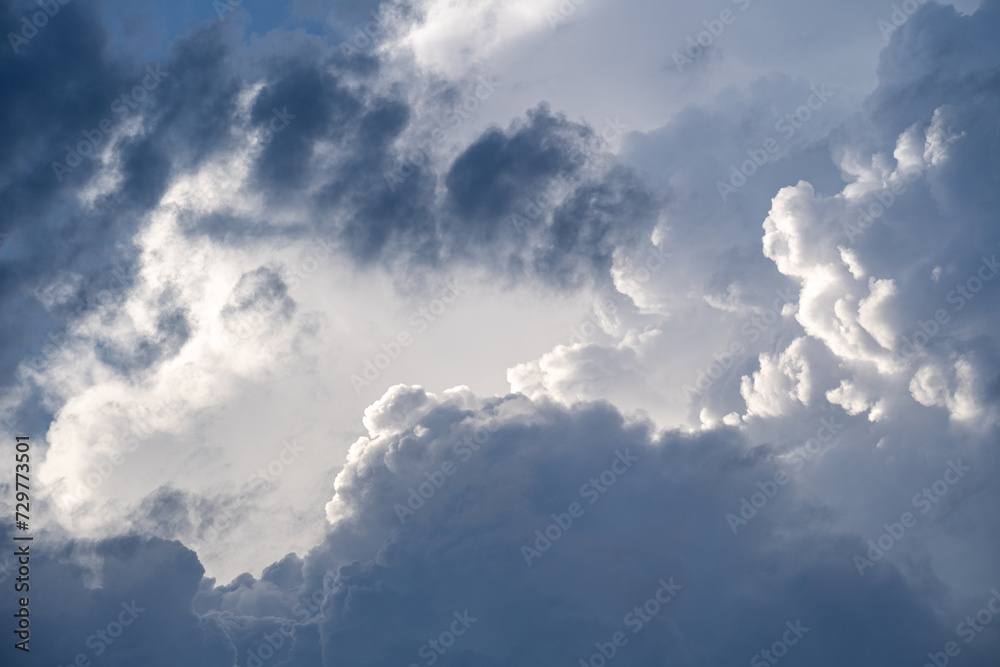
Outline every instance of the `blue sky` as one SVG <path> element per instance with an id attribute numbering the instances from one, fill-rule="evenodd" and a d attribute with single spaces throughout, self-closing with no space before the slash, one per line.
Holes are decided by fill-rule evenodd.
<path id="1" fill-rule="evenodd" d="M 869 3 L 500 0 L 247 1 L 220 16 L 212 2 L 6 2 L 0 12 L 0 295 L 4 346 L 0 358 L 0 492 L 14 512 L 15 436 L 31 438 L 31 653 L 3 643 L 3 665 L 190 665 L 211 667 L 419 665 L 937 665 L 994 666 L 1000 653 L 997 430 L 1000 417 L 998 127 L 1000 1 Z M 17 562 L 0 556 L 3 617 L 14 619 Z M 0 529 L 8 545 L 18 531 L 9 520 Z"/>

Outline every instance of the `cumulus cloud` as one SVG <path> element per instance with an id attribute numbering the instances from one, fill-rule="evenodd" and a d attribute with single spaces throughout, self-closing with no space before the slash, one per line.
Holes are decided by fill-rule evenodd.
<path id="1" fill-rule="evenodd" d="M 431 650 L 446 664 L 537 664 L 555 655 L 586 659 L 619 630 L 629 638 L 620 655 L 628 664 L 646 664 L 665 655 L 689 665 L 742 660 L 760 650 L 761 637 L 780 636 L 786 620 L 808 629 L 795 653 L 814 664 L 837 664 L 851 656 L 862 664 L 884 664 L 884 654 L 913 658 L 949 638 L 950 628 L 935 612 L 947 597 L 937 582 L 930 597 L 926 585 L 937 578 L 917 539 L 895 545 L 890 559 L 859 576 L 852 558 L 868 549 L 862 536 L 841 526 L 832 507 L 816 499 L 810 489 L 818 472 L 784 464 L 773 447 L 752 447 L 738 431 L 723 429 L 696 435 L 654 434 L 650 422 L 628 421 L 609 405 L 593 404 L 567 409 L 515 395 L 484 400 L 461 387 L 438 396 L 418 387 L 397 386 L 368 410 L 368 434 L 353 445 L 327 511 L 332 523 L 326 540 L 303 557 L 290 555 L 266 569 L 259 579 L 246 574 L 227 585 L 197 584 L 201 571 L 193 553 L 176 543 L 118 538 L 72 547 L 63 558 L 42 561 L 36 577 L 62 577 L 79 588 L 83 561 L 112 622 L 120 597 L 151 610 L 122 635 L 136 659 L 157 655 L 196 664 L 243 664 L 253 656 L 276 656 L 277 664 L 344 663 L 422 662 Z M 73 642 L 42 650 L 59 661 L 95 624 L 91 599 L 65 610 L 60 634 Z M 149 620 L 172 625 L 200 624 L 200 644 L 152 642 L 138 624 Z M 954 503 L 942 522 L 953 527 L 982 515 L 979 504 Z M 647 603 L 665 583 L 674 592 L 669 604 Z M 984 635 L 974 653 L 984 658 L 996 647 L 995 638 Z M 888 485 L 897 472 L 882 466 L 870 473 Z M 147 563 L 160 562 L 155 580 Z M 953 537 L 976 545 L 976 536 Z"/>
<path id="2" fill-rule="evenodd" d="M 178 30 L 157 60 L 135 57 L 135 35 L 147 28 L 111 22 L 108 5 L 64 5 L 25 43 L 0 55 L 0 83 L 11 99 L 0 112 L 0 202 L 4 207 L 0 301 L 8 313 L 0 372 L 3 432 L 33 434 L 32 650 L 41 661 L 210 665 L 550 664 L 564 662 L 697 665 L 768 661 L 763 652 L 813 665 L 918 663 L 955 640 L 967 665 L 986 665 L 1000 650 L 992 624 L 966 642 L 962 626 L 995 592 L 998 390 L 996 172 L 999 1 L 985 0 L 973 14 L 929 1 L 904 12 L 884 49 L 874 7 L 869 36 L 822 10 L 748 4 L 720 34 L 689 6 L 600 3 L 437 3 L 290 3 L 284 19 L 250 7 Z M 709 56 L 688 72 L 663 71 L 670 49 L 643 37 L 664 16 L 714 32 Z M 4 31 L 21 31 L 27 3 L 8 3 L 0 17 Z M 604 64 L 591 54 L 597 32 L 615 46 Z M 8 496 L 14 465 L 6 458 L 0 483 Z M 786 49 L 804 41 L 814 46 L 794 59 Z M 0 578 L 13 579 L 18 565 L 7 559 Z M 589 75 L 609 85 L 589 93 Z M 5 618 L 23 604 L 5 598 Z"/>

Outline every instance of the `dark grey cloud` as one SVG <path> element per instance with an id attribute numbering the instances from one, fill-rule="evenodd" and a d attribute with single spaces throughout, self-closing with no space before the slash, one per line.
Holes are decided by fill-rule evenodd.
<path id="1" fill-rule="evenodd" d="M 633 247 L 647 240 L 656 222 L 661 202 L 634 172 L 617 164 L 594 171 L 606 149 L 598 132 L 591 127 L 570 121 L 543 103 L 505 131 L 495 128 L 487 130 L 452 163 L 445 178 L 451 212 L 446 237 L 458 252 L 467 252 L 487 262 L 512 279 L 536 279 L 556 287 L 572 289 L 587 285 L 608 283 L 613 249 Z"/>
<path id="2" fill-rule="evenodd" d="M 33 664 L 72 664 L 80 655 L 91 664 L 121 665 L 150 664 L 233 665 L 235 657 L 230 643 L 214 619 L 198 617 L 190 606 L 204 572 L 195 554 L 177 542 L 131 537 L 120 537 L 92 543 L 80 542 L 43 544 L 41 539 L 31 545 L 31 581 L 27 594 L 33 621 L 29 655 L 13 648 L 12 642 L 4 642 L 0 654 L 8 665 L 27 659 Z M 10 595 L 3 600 L 4 615 L 11 619 L 15 610 Z M 9 533 L 4 534 L 5 542 L 11 543 Z M 55 535 L 47 535 L 52 540 L 60 539 Z"/>
<path id="3" fill-rule="evenodd" d="M 928 560 L 920 558 L 920 539 L 894 547 L 914 553 L 905 570 L 885 561 L 860 578 L 851 558 L 867 549 L 863 537 L 834 529 L 831 508 L 809 501 L 796 481 L 768 490 L 777 470 L 774 447 L 750 448 L 736 432 L 653 435 L 647 423 L 628 423 L 609 405 L 593 404 L 567 409 L 514 396 L 488 400 L 480 408 L 461 398 L 431 398 L 418 388 L 396 388 L 380 402 L 384 417 L 369 422 L 373 438 L 360 446 L 338 481 L 338 498 L 347 519 L 333 529 L 325 543 L 303 557 L 290 554 L 255 578 L 246 574 L 223 586 L 204 580 L 195 555 L 177 543 L 128 537 L 66 546 L 56 556 L 43 544 L 33 574 L 47 586 L 33 599 L 39 640 L 57 632 L 65 641 L 39 646 L 39 657 L 63 664 L 93 631 L 113 620 L 122 599 L 148 610 L 106 651 L 105 664 L 243 665 L 253 654 L 282 665 L 426 664 L 427 641 L 458 627 L 455 614 L 473 620 L 437 664 L 525 665 L 579 662 L 621 630 L 628 640 L 616 660 L 626 665 L 740 663 L 780 640 L 789 622 L 806 629 L 787 660 L 813 665 L 913 663 L 951 638 L 951 622 L 936 615 L 947 596 Z M 774 496 L 735 536 L 725 516 L 758 489 Z M 655 596 L 663 581 L 681 586 L 669 604 L 645 617 L 630 611 Z M 981 665 L 1000 644 L 987 632 L 968 651 L 969 664 Z M 955 528 L 979 514 L 975 504 L 955 504 L 945 521 Z M 396 507 L 423 483 L 424 500 L 401 522 Z M 162 493 L 149 516 L 176 516 L 177 498 Z M 101 589 L 85 591 L 82 570 L 74 561 L 96 570 Z M 578 514 L 565 530 L 546 528 L 572 513 Z M 51 581 L 68 600 L 53 614 L 57 599 Z M 882 470 L 882 483 L 895 483 L 896 471 Z M 549 542 L 541 542 L 535 530 L 549 531 Z M 527 559 L 524 546 L 540 549 Z"/>
<path id="4" fill-rule="evenodd" d="M 227 329 L 233 334 L 241 338 L 246 338 L 262 328 L 274 328 L 289 322 L 296 309 L 296 304 L 288 294 L 288 287 L 277 272 L 267 267 L 260 267 L 241 276 L 221 313 Z"/>
<path id="5" fill-rule="evenodd" d="M 515 125 L 508 134 L 497 128 L 488 130 L 464 151 L 452 164 L 446 178 L 449 195 L 456 213 L 468 226 L 481 225 L 484 233 L 515 211 L 516 200 L 520 197 L 532 198 L 544 190 L 555 176 L 571 177 L 581 166 L 580 151 L 588 140 L 594 141 L 593 133 L 587 127 L 567 122 L 565 118 L 553 115 L 546 105 L 529 112 L 524 126 Z"/>
<path id="6" fill-rule="evenodd" d="M 237 85 L 220 68 L 232 43 L 225 26 L 210 24 L 174 44 L 174 53 L 165 63 L 132 63 L 117 54 L 98 19 L 97 10 L 84 3 L 68 3 L 18 54 L 7 48 L 0 53 L 0 84 L 5 100 L 0 116 L 0 130 L 8 139 L 0 153 L 0 205 L 5 209 L 4 233 L 8 234 L 0 293 L 5 308 L 25 314 L 15 327 L 8 321 L 10 345 L 0 361 L 3 384 L 11 383 L 16 366 L 26 358 L 43 367 L 53 360 L 42 345 L 66 339 L 65 323 L 71 318 L 120 302 L 134 282 L 137 251 L 131 241 L 145 214 L 157 204 L 173 174 L 200 162 L 219 148 L 226 135 Z M 177 351 L 188 335 L 183 306 L 173 304 L 168 285 L 159 297 L 163 307 L 155 337 L 132 349 L 101 349 L 106 360 L 129 371 L 140 370 Z M 137 135 L 120 139 L 114 158 L 120 164 L 121 183 L 86 207 L 78 199 L 101 164 L 95 153 L 107 149 L 111 134 L 138 118 L 146 129 Z M 5 7 L 4 34 L 22 14 L 23 7 Z M 58 299 L 39 298 L 39 290 L 48 290 L 56 284 Z"/>
<path id="7" fill-rule="evenodd" d="M 101 274 L 108 275 L 111 268 L 106 261 L 107 250 L 135 229 L 127 210 L 120 217 L 105 210 L 85 213 L 79 211 L 52 170 L 51 162 L 64 159 L 67 147 L 84 139 L 80 132 L 95 128 L 109 112 L 113 98 L 130 82 L 127 66 L 108 57 L 100 26 L 85 2 L 62 6 L 58 14 L 16 53 L 6 39 L 8 32 L 21 32 L 20 18 L 31 9 L 27 3 L 6 3 L 0 15 L 0 29 L 5 37 L 0 54 L 0 134 L 5 138 L 0 149 L 0 207 L 4 212 L 0 232 L 9 235 L 4 246 L 4 260 L 0 266 L 0 299 L 6 312 L 20 312 L 19 321 L 7 319 L 1 325 L 8 352 L 0 357 L 0 375 L 6 385 L 25 351 L 37 353 L 48 332 L 60 326 L 24 288 L 54 276 L 60 270 L 73 270 L 96 282 Z M 66 179 L 83 177 L 93 169 L 89 162 Z"/>
<path id="8" fill-rule="evenodd" d="M 257 164 L 261 184 L 287 196 L 308 184 L 306 176 L 311 170 L 311 159 L 315 145 L 320 138 L 340 143 L 353 134 L 354 127 L 363 109 L 362 101 L 349 92 L 342 81 L 324 72 L 323 62 L 275 62 L 275 81 L 264 89 L 255 102 L 251 115 L 252 121 L 263 128 L 275 121 L 273 127 L 287 124 L 266 147 Z"/>
<path id="9" fill-rule="evenodd" d="M 238 95 L 251 80 L 264 84 L 250 111 L 250 129 L 267 143 L 253 159 L 251 189 L 265 196 L 265 207 L 254 216 L 216 212 L 185 215 L 185 232 L 237 244 L 316 233 L 339 240 L 343 251 L 360 266 L 385 266 L 419 284 L 420 274 L 443 267 L 484 266 L 510 281 L 538 279 L 562 289 L 606 281 L 614 244 L 636 241 L 650 230 L 655 217 L 656 199 L 627 170 L 583 175 L 580 169 L 594 154 L 594 131 L 539 106 L 507 130 L 489 129 L 462 152 L 443 174 L 426 164 L 393 188 L 386 179 L 411 150 L 402 139 L 413 115 L 401 89 L 375 91 L 381 65 L 374 53 L 347 54 L 307 34 L 273 32 L 252 47 L 242 44 L 244 26 L 237 18 L 200 24 L 174 42 L 161 62 L 137 63 L 115 50 L 95 10 L 69 3 L 19 54 L 7 49 L 0 57 L 0 77 L 7 101 L 0 115 L 0 131 L 9 138 L 0 154 L 0 167 L 7 179 L 0 195 L 7 238 L 2 299 L 24 315 L 19 326 L 10 328 L 11 351 L 0 363 L 8 385 L 25 350 L 36 355 L 49 332 L 62 339 L 66 320 L 101 306 L 93 296 L 109 288 L 118 300 L 131 288 L 137 252 L 130 241 L 146 213 L 155 207 L 171 182 L 215 158 L 247 147 L 233 130 L 239 122 Z M 101 351 L 105 361 L 134 373 L 175 352 L 186 338 L 183 308 L 164 309 L 157 336 L 131 349 Z M 104 121 L 114 134 L 127 122 L 138 122 L 142 131 L 118 137 L 111 156 L 121 179 L 86 208 L 76 199 L 93 181 L 101 162 L 95 157 L 75 158 L 90 136 L 100 136 L 96 149 L 104 150 L 111 139 Z M 510 217 L 537 199 L 558 177 L 571 183 L 545 215 L 548 222 L 527 234 L 513 225 Z M 273 225 L 270 207 L 304 206 L 317 230 Z M 30 267 L 30 285 L 70 292 L 43 304 L 12 277 Z M 21 18 L 20 8 L 9 6 L 3 20 L 11 27 Z M 444 203 L 435 200 L 438 181 L 449 191 Z M 54 161 L 69 169 L 54 173 Z"/>
<path id="10" fill-rule="evenodd" d="M 137 252 L 132 240 L 146 213 L 153 210 L 173 179 L 222 154 L 242 147 L 231 131 L 237 112 L 237 96 L 251 78 L 263 76 L 268 83 L 251 114 L 254 127 L 268 129 L 275 108 L 297 116 L 263 154 L 257 168 L 263 179 L 259 182 L 279 203 L 296 192 L 316 141 L 356 134 L 362 141 L 377 143 L 381 125 L 396 131 L 405 122 L 406 108 L 397 102 L 373 101 L 371 113 L 362 114 L 362 102 L 325 74 L 329 90 L 313 91 L 321 64 L 300 54 L 311 42 L 305 35 L 287 57 L 272 53 L 259 68 L 241 40 L 242 28 L 238 21 L 209 21 L 176 40 L 162 62 L 133 62 L 114 48 L 95 9 L 85 4 L 69 3 L 17 53 L 6 47 L 0 53 L 0 89 L 5 100 L 0 111 L 0 132 L 7 138 L 0 149 L 0 204 L 5 212 L 0 232 L 6 235 L 0 277 L 0 298 L 6 310 L 22 313 L 18 322 L 3 323 L 7 354 L 0 355 L 0 384 L 11 385 L 18 365 L 26 359 L 36 368 L 50 367 L 56 362 L 45 346 L 63 348 L 69 320 L 119 304 L 134 284 Z M 111 342 L 99 351 L 103 360 L 126 372 L 140 372 L 177 352 L 188 336 L 184 306 L 173 303 L 169 283 L 157 297 L 163 306 L 154 336 L 126 348 Z M 221 237 L 235 243 L 264 236 L 302 236 L 302 227 L 278 230 L 263 211 L 258 219 L 214 213 L 188 222 L 188 232 Z M 86 206 L 80 200 L 102 164 L 93 151 L 105 151 L 113 135 L 129 122 L 140 124 L 140 131 L 118 137 L 111 157 L 121 180 Z M 0 18 L 6 35 L 30 7 L 10 4 Z M 343 124 L 348 115 L 356 118 L 352 126 Z"/>

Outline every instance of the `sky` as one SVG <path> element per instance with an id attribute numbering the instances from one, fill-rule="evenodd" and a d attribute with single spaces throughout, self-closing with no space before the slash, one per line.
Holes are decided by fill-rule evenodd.
<path id="1" fill-rule="evenodd" d="M 0 523 L 2 665 L 230 667 L 804 665 L 995 667 L 1000 656 L 1000 334 L 1000 195 L 1000 0 L 869 2 L 574 0 L 232 0 L 3 0 L 0 12 L 0 493 L 10 517 Z"/>

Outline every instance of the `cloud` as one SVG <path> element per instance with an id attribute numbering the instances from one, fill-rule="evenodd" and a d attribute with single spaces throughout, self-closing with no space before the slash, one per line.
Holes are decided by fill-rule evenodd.
<path id="1" fill-rule="evenodd" d="M 67 640 L 92 632 L 94 595 L 116 609 L 121 597 L 148 609 L 141 621 L 157 621 L 157 639 L 136 627 L 121 637 L 131 659 L 187 659 L 189 664 L 243 664 L 251 655 L 275 655 L 276 664 L 322 655 L 322 664 L 422 663 L 422 652 L 437 650 L 443 664 L 586 659 L 618 630 L 629 638 L 620 655 L 629 665 L 668 657 L 686 665 L 748 660 L 773 633 L 778 639 L 788 620 L 808 628 L 795 654 L 815 665 L 838 664 L 850 655 L 861 664 L 884 664 L 887 654 L 913 660 L 949 638 L 949 626 L 937 617 L 938 606 L 960 607 L 971 600 L 949 601 L 917 541 L 896 544 L 891 559 L 859 577 L 851 558 L 868 549 L 861 535 L 838 527 L 829 505 L 809 499 L 814 472 L 793 473 L 780 487 L 772 481 L 783 466 L 770 446 L 752 448 L 739 432 L 722 429 L 695 435 L 672 432 L 654 435 L 650 422 L 627 421 L 609 405 L 591 404 L 568 409 L 518 396 L 481 399 L 461 387 L 438 396 L 415 386 L 392 389 L 368 411 L 368 436 L 357 441 L 336 483 L 328 538 L 304 557 L 290 555 L 266 569 L 259 579 L 246 574 L 228 585 L 198 584 L 201 571 L 193 553 L 174 543 L 116 538 L 70 548 L 89 554 L 89 573 L 102 587 L 81 599 L 82 587 L 57 622 Z M 665 582 L 680 588 L 663 612 L 634 612 Z M 36 576 L 80 581 L 83 571 L 44 559 Z M 187 633 L 196 623 L 201 629 L 197 643 L 165 642 L 164 627 Z M 952 504 L 951 526 L 974 518 L 979 504 Z M 76 643 L 41 649 L 59 661 Z M 427 641 L 457 628 L 467 631 L 435 645 Z M 975 649 L 983 657 L 996 645 L 987 635 Z M 887 482 L 898 473 L 886 467 L 873 473 Z M 172 502 L 166 495 L 156 502 L 165 511 Z M 465 628 L 454 625 L 456 615 L 470 620 Z M 46 615 L 39 632 L 52 627 Z"/>
<path id="2" fill-rule="evenodd" d="M 866 397 L 864 410 L 874 419 L 914 408 L 909 384 L 922 363 L 970 368 L 961 402 L 921 390 L 921 403 L 947 408 L 953 418 L 971 425 L 990 425 L 995 413 L 985 390 L 996 378 L 996 369 L 969 360 L 993 358 L 982 350 L 986 312 L 972 305 L 992 303 L 992 252 L 981 253 L 997 244 L 989 218 L 990 185 L 981 177 L 997 168 L 976 146 L 992 142 L 995 131 L 977 121 L 990 107 L 978 85 L 992 70 L 992 47 L 979 42 L 980 24 L 995 22 L 995 7 L 985 5 L 975 16 L 961 16 L 953 8 L 927 5 L 897 32 L 881 58 L 878 87 L 853 117 L 836 89 L 821 92 L 830 102 L 796 120 L 791 139 L 771 142 L 780 148 L 759 167 L 752 159 L 755 149 L 767 157 L 767 142 L 783 135 L 781 109 L 819 100 L 816 86 L 773 75 L 719 96 L 703 108 L 690 108 L 654 133 L 632 133 L 626 142 L 625 160 L 671 193 L 655 232 L 672 248 L 684 247 L 653 280 L 630 289 L 631 300 L 644 308 L 645 319 L 625 307 L 616 331 L 582 349 L 548 353 L 542 360 L 519 365 L 511 377 L 515 388 L 539 392 L 570 402 L 583 394 L 565 388 L 587 384 L 586 397 L 614 396 L 617 405 L 645 410 L 663 423 L 714 423 L 731 414 L 787 416 L 819 389 L 842 401 L 836 389 L 845 382 Z M 974 34 L 966 56 L 947 56 L 963 73 L 943 81 L 926 62 L 926 52 L 908 58 L 916 33 L 935 44 L 952 44 L 967 30 Z M 597 347 L 610 356 L 626 348 L 616 366 L 638 375 L 628 381 L 644 396 L 628 396 L 615 386 L 622 373 L 611 371 L 593 383 Z M 771 386 L 781 358 L 789 378 L 801 376 L 790 368 L 811 368 L 811 389 Z M 717 199 L 705 196 L 743 162 L 737 190 Z M 898 107 L 899 97 L 919 94 L 921 102 Z M 663 359 L 635 370 L 629 359 Z M 846 186 L 830 178 L 835 166 Z M 709 308 L 723 313 L 716 324 Z M 679 346 L 687 358 L 670 353 Z"/>
<path id="3" fill-rule="evenodd" d="M 0 113 L 0 202 L 4 208 L 0 303 L 21 317 L 0 360 L 3 420 L 33 433 L 37 517 L 31 601 L 38 659 L 65 665 L 81 654 L 108 664 L 314 665 L 590 663 L 613 650 L 621 664 L 728 664 L 783 650 L 808 665 L 918 663 L 951 641 L 996 585 L 996 431 L 998 413 L 996 128 L 999 1 L 985 0 L 974 15 L 926 2 L 892 36 L 877 64 L 877 87 L 832 56 L 873 52 L 870 38 L 831 29 L 794 63 L 783 48 L 816 32 L 800 7 L 750 8 L 686 82 L 657 74 L 676 97 L 649 121 L 663 90 L 634 91 L 643 77 L 620 68 L 621 91 L 536 94 L 554 49 L 575 73 L 595 62 L 568 56 L 596 29 L 626 52 L 672 8 L 585 4 L 552 29 L 548 5 L 415 3 L 385 24 L 366 46 L 349 43 L 370 2 L 333 10 L 325 25 L 251 33 L 241 13 L 190 27 L 157 62 L 133 61 L 96 9 L 70 3 L 21 52 L 0 54 L 0 81 L 11 100 Z M 1000 650 L 992 626 L 961 649 L 968 664 L 984 664 Z M 457 277 L 462 293 L 440 313 L 420 310 Z M 363 396 L 349 380 L 374 357 L 378 372 Z M 634 104 L 644 122 L 605 113 L 607 104 Z M 483 375 L 502 385 L 505 370 L 510 393 L 473 390 Z M 747 39 L 760 45 L 733 85 Z M 15 28 L 25 7 L 10 4 L 0 21 Z M 52 168 L 75 153 L 86 155 L 65 174 Z"/>
<path id="4" fill-rule="evenodd" d="M 235 654 L 222 626 L 214 618 L 196 615 L 190 606 L 204 571 L 195 554 L 177 542 L 132 537 L 120 537 L 93 543 L 64 543 L 63 548 L 39 548 L 40 543 L 31 544 L 31 589 L 25 590 L 33 616 L 30 659 L 55 664 L 71 664 L 76 660 L 128 666 L 138 659 L 152 663 L 176 661 L 194 665 L 234 664 Z M 2 650 L 5 660 L 12 661 L 24 655 L 7 642 Z M 17 608 L 9 597 L 4 602 L 5 615 L 12 617 Z M 38 586 L 35 582 L 47 580 L 50 585 Z"/>

